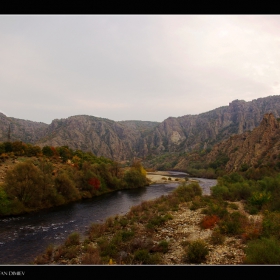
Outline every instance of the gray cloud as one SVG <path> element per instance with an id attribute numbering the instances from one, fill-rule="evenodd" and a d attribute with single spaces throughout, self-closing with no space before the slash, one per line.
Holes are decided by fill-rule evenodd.
<path id="1" fill-rule="evenodd" d="M 168 117 L 202 113 L 226 105 L 234 99 L 252 100 L 256 98 L 279 94 L 280 55 L 279 51 L 280 43 L 279 35 L 280 16 L 276 15 L 125 15 L 87 15 L 73 16 L 67 15 L 55 16 L 51 15 L 23 16 L 1 15 L 0 20 L 0 82 L 1 102 L 0 111 L 9 116 L 49 123 L 56 118 L 64 118 L 78 114 L 85 114 L 117 120 L 141 120 L 162 121 Z"/>

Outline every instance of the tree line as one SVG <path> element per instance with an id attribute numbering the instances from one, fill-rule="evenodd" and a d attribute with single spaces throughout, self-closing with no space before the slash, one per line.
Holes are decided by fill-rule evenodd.
<path id="1" fill-rule="evenodd" d="M 90 198 L 108 192 L 121 189 L 142 187 L 148 185 L 145 171 L 140 162 L 134 161 L 129 168 L 122 168 L 119 163 L 110 159 L 103 157 L 98 157 L 90 152 L 84 152 L 80 150 L 73 150 L 66 146 L 57 147 L 47 146 L 41 147 L 16 141 L 14 142 L 6 142 L 0 143 L 0 159 L 3 163 L 9 159 L 13 159 L 18 161 L 13 168 L 8 169 L 4 178 L 4 182 L 0 186 L 0 215 L 14 215 L 65 204 L 74 201 L 86 198 Z"/>

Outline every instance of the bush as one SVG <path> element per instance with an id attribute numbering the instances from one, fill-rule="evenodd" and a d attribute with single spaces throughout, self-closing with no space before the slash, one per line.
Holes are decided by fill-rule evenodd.
<path id="1" fill-rule="evenodd" d="M 280 262 L 280 246 L 279 241 L 273 238 L 261 238 L 263 239 L 253 240 L 248 242 L 247 244 L 247 248 L 245 248 L 246 257 L 245 258 L 244 263 L 247 264 L 279 264 Z"/>
<path id="2" fill-rule="evenodd" d="M 209 215 L 211 216 L 207 216 L 203 217 L 200 224 L 203 229 L 212 229 L 220 219 L 219 218 L 218 216 L 214 215 Z"/>
<path id="3" fill-rule="evenodd" d="M 181 202 L 186 202 L 190 201 L 196 196 L 200 196 L 202 195 L 202 191 L 198 183 L 192 183 L 188 185 L 184 182 L 183 182 L 175 189 L 174 194 L 176 196 L 180 199 Z"/>
<path id="4" fill-rule="evenodd" d="M 86 253 L 82 256 L 81 264 L 86 265 L 96 264 L 100 264 L 101 262 L 101 260 L 98 249 L 90 246 L 87 249 Z"/>
<path id="5" fill-rule="evenodd" d="M 219 230 L 214 230 L 211 235 L 210 240 L 210 242 L 214 245 L 219 245 L 223 244 L 225 240 L 225 236 L 221 234 Z"/>
<path id="6" fill-rule="evenodd" d="M 148 222 L 147 227 L 147 228 L 152 229 L 155 227 L 163 224 L 168 220 L 172 219 L 172 216 L 169 214 L 167 214 L 163 216 L 158 216 L 154 217 Z"/>
<path id="7" fill-rule="evenodd" d="M 147 180 L 145 175 L 138 170 L 133 168 L 130 169 L 130 170 L 126 172 L 124 176 L 124 180 L 127 184 L 128 187 L 131 188 L 143 187 L 147 185 Z"/>
<path id="8" fill-rule="evenodd" d="M 200 196 L 195 196 L 192 201 L 192 203 L 190 207 L 190 210 L 196 210 L 205 206 L 206 204 L 204 199 Z"/>
<path id="9" fill-rule="evenodd" d="M 160 251 L 164 252 L 162 253 L 167 253 L 168 252 L 168 248 L 169 244 L 168 241 L 164 240 L 163 240 L 161 241 L 160 241 L 158 245 L 159 245 Z"/>
<path id="10" fill-rule="evenodd" d="M 221 233 L 232 235 L 240 234 L 244 232 L 244 227 L 247 221 L 246 216 L 243 215 L 238 212 L 233 212 L 222 220 L 220 221 L 219 225 Z"/>
<path id="11" fill-rule="evenodd" d="M 259 210 L 261 209 L 263 205 L 269 201 L 271 197 L 271 194 L 264 191 L 262 192 L 254 192 L 250 198 L 249 199 L 249 203 L 254 206 Z"/>
<path id="12" fill-rule="evenodd" d="M 262 226 L 262 233 L 263 237 L 268 237 L 272 236 L 276 238 L 276 239 L 280 239 L 280 213 L 268 213 L 264 216 Z"/>
<path id="13" fill-rule="evenodd" d="M 150 262 L 150 255 L 148 251 L 149 250 L 144 249 L 140 249 L 136 251 L 135 250 L 134 256 L 134 260 L 141 263 L 142 264 L 149 264 Z"/>
<path id="14" fill-rule="evenodd" d="M 228 212 L 224 203 L 219 201 L 215 202 L 216 201 L 212 202 L 210 201 L 208 205 L 207 209 L 205 209 L 204 213 L 210 215 L 215 215 L 222 219 L 224 217 L 228 215 Z"/>
<path id="15" fill-rule="evenodd" d="M 206 243 L 202 240 L 196 240 L 192 242 L 191 242 L 187 248 L 186 256 L 186 260 L 191 263 L 201 263 L 205 261 L 207 256 L 209 252 L 209 250 Z"/>
<path id="16" fill-rule="evenodd" d="M 73 232 L 73 233 L 69 235 L 65 241 L 64 245 L 67 247 L 77 245 L 81 244 L 80 243 L 80 237 L 79 233 L 75 232 Z"/>

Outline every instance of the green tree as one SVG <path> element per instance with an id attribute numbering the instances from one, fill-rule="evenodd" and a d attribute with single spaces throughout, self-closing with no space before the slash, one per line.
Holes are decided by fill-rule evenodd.
<path id="1" fill-rule="evenodd" d="M 54 153 L 50 146 L 44 146 L 42 149 L 43 156 L 44 155 L 48 157 L 52 157 L 54 154 Z"/>

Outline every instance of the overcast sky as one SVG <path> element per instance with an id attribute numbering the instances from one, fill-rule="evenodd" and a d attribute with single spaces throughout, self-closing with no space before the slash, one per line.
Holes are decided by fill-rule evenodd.
<path id="1" fill-rule="evenodd" d="M 117 121 L 124 120 L 162 121 L 170 116 L 177 117 L 189 114 L 198 114 L 223 106 L 236 99 L 248 101 L 262 97 L 280 94 L 280 15 L 13 15 L 0 15 L 0 112 L 10 117 L 48 123 L 53 120 L 81 114 L 106 118 Z"/>

